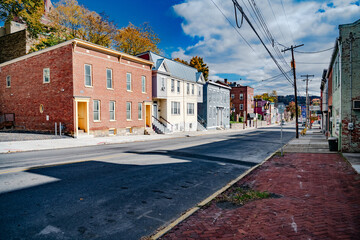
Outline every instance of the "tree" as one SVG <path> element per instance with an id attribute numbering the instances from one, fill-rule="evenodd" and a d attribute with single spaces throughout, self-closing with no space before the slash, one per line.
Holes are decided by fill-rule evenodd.
<path id="1" fill-rule="evenodd" d="M 261 99 L 267 101 L 273 102 L 276 103 L 277 101 L 277 94 L 276 90 L 274 90 L 270 93 L 262 93 L 264 94 L 254 96 L 255 99 Z"/>
<path id="2" fill-rule="evenodd" d="M 291 119 L 293 119 L 295 116 L 295 111 L 296 113 L 295 106 L 295 102 L 293 101 L 291 101 L 287 107 L 286 105 L 286 111 L 290 112 Z M 301 114 L 301 109 L 302 108 L 298 107 L 298 116 L 302 115 Z"/>
<path id="3" fill-rule="evenodd" d="M 195 68 L 200 72 L 202 72 L 204 77 L 205 81 L 208 81 L 209 69 L 209 67 L 204 63 L 203 58 L 196 56 L 190 60 L 190 66 L 194 67 Z"/>
<path id="4" fill-rule="evenodd" d="M 117 31 L 116 35 L 114 36 L 115 44 L 115 48 L 120 51 L 133 55 L 136 55 L 146 51 L 152 51 L 158 54 L 160 51 L 158 47 L 160 40 L 157 35 L 147 23 L 145 23 L 139 27 L 134 26 L 131 22 L 128 26 Z"/>
<path id="5" fill-rule="evenodd" d="M 173 59 L 173 60 L 181 63 L 186 65 L 190 66 L 188 62 L 179 58 L 177 58 Z"/>
<path id="6" fill-rule="evenodd" d="M 103 13 L 101 14 L 89 10 L 83 6 L 80 6 L 76 0 L 61 0 L 49 14 L 50 24 L 50 30 L 54 36 L 58 39 L 68 40 L 69 39 L 78 38 L 107 47 L 111 47 L 114 32 L 116 32 L 116 26 L 109 20 L 108 16 Z"/>
<path id="7" fill-rule="evenodd" d="M 10 23 L 11 21 L 15 21 L 26 24 L 28 33 L 31 38 L 37 38 L 38 35 L 44 31 L 44 26 L 40 21 L 44 13 L 44 0 L 0 0 L 0 20 L 6 23 Z"/>

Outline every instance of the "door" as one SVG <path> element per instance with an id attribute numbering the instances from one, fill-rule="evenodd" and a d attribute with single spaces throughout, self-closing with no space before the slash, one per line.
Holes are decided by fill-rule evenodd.
<path id="1" fill-rule="evenodd" d="M 87 102 L 78 102 L 78 129 L 83 130 L 85 131 L 83 132 L 87 132 Z"/>
<path id="2" fill-rule="evenodd" d="M 156 118 L 158 118 L 158 107 L 157 103 L 154 103 L 153 108 L 153 116 Z"/>
<path id="3" fill-rule="evenodd" d="M 146 127 L 151 127 L 151 105 L 145 105 L 145 109 L 146 119 L 145 117 L 146 123 Z"/>

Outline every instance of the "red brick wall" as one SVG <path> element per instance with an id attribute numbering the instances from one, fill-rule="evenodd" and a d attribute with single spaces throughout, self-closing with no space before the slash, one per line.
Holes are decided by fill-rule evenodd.
<path id="1" fill-rule="evenodd" d="M 0 76 L 0 112 L 7 113 L 15 113 L 15 117 L 16 125 L 23 127 L 27 130 L 54 131 L 54 122 L 60 122 L 64 123 L 67 131 L 73 131 L 74 127 L 73 116 L 73 101 L 72 97 L 73 93 L 72 76 L 72 50 L 71 45 L 67 45 L 54 50 L 42 53 L 1 67 Z M 43 68 L 50 68 L 50 83 L 43 83 Z M 6 89 L 6 76 L 11 75 L 11 87 Z M 44 112 L 40 113 L 39 108 L 42 103 L 44 107 Z M 45 120 L 48 114 L 49 120 Z"/>
<path id="2" fill-rule="evenodd" d="M 73 68 L 74 76 L 74 96 L 79 96 L 90 97 L 89 112 L 89 124 L 90 132 L 98 130 L 106 131 L 110 128 L 145 127 L 145 106 L 143 103 L 143 119 L 138 121 L 138 103 L 146 101 L 152 101 L 152 93 L 151 68 L 149 65 L 145 65 L 124 59 L 119 64 L 119 59 L 116 57 L 77 46 L 75 51 L 73 60 L 74 64 Z M 84 64 L 92 64 L 92 87 L 85 87 Z M 101 105 L 100 110 L 101 122 L 94 122 L 93 117 L 93 100 L 100 100 Z M 113 90 L 107 89 L 106 84 L 106 68 L 112 69 L 113 73 Z M 116 101 L 115 110 L 116 121 L 110 121 L 109 105 L 109 101 Z M 132 73 L 132 92 L 126 91 L 126 72 Z M 132 121 L 126 120 L 126 102 L 132 102 Z M 141 76 L 146 76 L 146 93 L 142 93 Z"/>
<path id="3" fill-rule="evenodd" d="M 234 98 L 230 101 L 235 105 L 235 110 L 236 114 L 240 114 L 241 117 L 243 117 L 244 110 L 247 113 L 253 113 L 255 109 L 251 108 L 247 108 L 249 97 L 248 99 L 248 95 L 250 95 L 250 102 L 254 94 L 254 89 L 246 86 L 241 86 L 239 87 L 232 87 L 230 94 L 234 94 Z M 240 94 L 243 93 L 243 100 L 240 100 Z M 240 104 L 243 104 L 243 110 L 240 110 Z"/>

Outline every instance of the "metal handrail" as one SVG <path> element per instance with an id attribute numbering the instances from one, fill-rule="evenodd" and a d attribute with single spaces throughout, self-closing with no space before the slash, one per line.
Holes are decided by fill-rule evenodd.
<path id="1" fill-rule="evenodd" d="M 161 116 L 160 115 L 160 119 L 164 120 L 164 121 L 172 126 L 174 125 L 172 124 L 164 118 Z"/>

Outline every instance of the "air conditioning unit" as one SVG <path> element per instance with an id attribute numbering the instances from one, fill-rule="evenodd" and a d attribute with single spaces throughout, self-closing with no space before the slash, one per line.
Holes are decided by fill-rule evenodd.
<path id="1" fill-rule="evenodd" d="M 360 100 L 353 100 L 353 110 L 360 110 Z"/>

